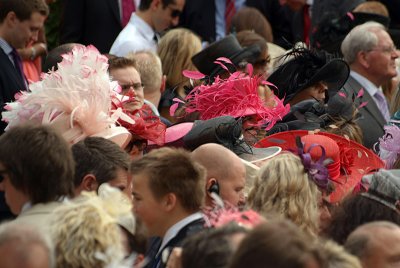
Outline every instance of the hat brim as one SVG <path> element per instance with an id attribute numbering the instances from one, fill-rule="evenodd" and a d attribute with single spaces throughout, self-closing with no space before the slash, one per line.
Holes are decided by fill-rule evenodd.
<path id="1" fill-rule="evenodd" d="M 169 127 L 166 129 L 165 138 L 165 146 L 168 146 L 169 143 L 175 142 L 180 139 L 181 139 L 188 133 L 189 133 L 193 126 L 193 122 L 185 122 L 183 123 L 177 124 Z M 147 145 L 156 145 L 155 143 L 149 140 Z"/>
<path id="2" fill-rule="evenodd" d="M 299 64 L 291 64 L 291 60 L 276 70 L 269 76 L 268 81 L 275 85 L 277 88 L 278 98 L 285 98 L 285 103 L 291 100 L 296 94 L 305 89 L 319 82 L 325 82 L 327 85 L 329 97 L 337 93 L 339 89 L 341 89 L 347 80 L 349 76 L 350 70 L 348 64 L 344 61 L 340 59 L 333 59 L 320 68 L 309 80 L 309 81 L 302 86 L 297 89 L 294 93 L 286 94 L 285 90 L 288 84 L 288 78 L 290 73 L 296 72 L 296 68 L 300 68 Z"/>
<path id="3" fill-rule="evenodd" d="M 338 135 L 324 132 L 320 132 L 316 133 L 303 130 L 293 130 L 295 131 L 280 132 L 267 137 L 259 141 L 254 147 L 262 148 L 274 146 L 278 146 L 287 151 L 296 151 L 296 137 L 302 137 L 310 134 L 326 136 L 343 145 L 348 150 L 353 150 L 357 152 L 357 156 L 354 159 L 353 165 L 349 167 L 350 174 L 341 174 L 339 178 L 333 182 L 335 186 L 335 191 L 329 196 L 330 202 L 335 203 L 341 201 L 345 196 L 349 194 L 360 181 L 363 176 L 384 167 L 383 161 L 373 152 L 362 145 Z"/>
<path id="4" fill-rule="evenodd" d="M 282 148 L 278 146 L 270 146 L 272 147 L 261 148 L 257 148 L 255 147 L 251 148 L 251 153 L 243 153 L 238 155 L 241 159 L 245 160 L 253 164 L 257 163 L 257 162 L 269 159 L 279 154 L 282 150 Z"/>
<path id="5" fill-rule="evenodd" d="M 125 148 L 130 141 L 132 137 L 132 135 L 126 128 L 122 127 L 119 127 L 115 126 L 117 127 L 112 127 L 105 130 L 99 133 L 97 133 L 91 136 L 101 137 L 112 141 L 117 144 L 122 148 Z"/>
<path id="6" fill-rule="evenodd" d="M 234 66 L 225 66 L 232 72 L 234 72 L 240 63 L 245 60 L 249 63 L 254 63 L 258 58 L 260 56 L 261 50 L 258 45 L 251 45 L 253 46 L 246 47 L 236 53 L 228 58 L 230 59 Z M 215 77 L 225 71 L 219 64 L 215 64 L 215 68 L 212 71 L 209 76 L 212 78 Z"/>

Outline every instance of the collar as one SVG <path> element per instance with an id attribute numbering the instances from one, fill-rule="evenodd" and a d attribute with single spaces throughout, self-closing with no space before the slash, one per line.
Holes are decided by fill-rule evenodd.
<path id="1" fill-rule="evenodd" d="M 135 27 L 147 40 L 153 40 L 154 37 L 156 33 L 151 26 L 136 14 L 136 12 L 132 14 L 132 15 L 129 22 L 130 25 Z"/>
<path id="2" fill-rule="evenodd" d="M 197 213 L 192 214 L 187 217 L 176 223 L 171 227 L 168 230 L 164 236 L 162 240 L 162 242 L 158 252 L 157 255 L 161 252 L 168 243 L 171 240 L 178 234 L 180 230 L 190 223 L 199 219 L 203 218 L 203 214 L 201 212 L 197 212 Z"/>
<path id="3" fill-rule="evenodd" d="M 350 76 L 352 76 L 366 91 L 373 97 L 376 93 L 380 89 L 365 77 L 358 73 L 352 70 L 350 72 Z"/>
<path id="4" fill-rule="evenodd" d="M 27 202 L 22 206 L 20 214 L 25 211 L 29 210 L 32 206 L 31 202 Z"/>
<path id="5" fill-rule="evenodd" d="M 8 55 L 11 53 L 13 49 L 4 39 L 0 37 L 0 48 L 3 49 L 3 50 L 7 56 Z"/>

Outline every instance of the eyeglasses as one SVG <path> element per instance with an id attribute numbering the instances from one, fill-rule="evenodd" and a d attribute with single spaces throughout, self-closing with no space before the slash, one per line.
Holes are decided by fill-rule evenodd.
<path id="1" fill-rule="evenodd" d="M 144 88 L 144 85 L 141 83 L 134 83 L 132 84 L 120 85 L 121 88 L 123 92 L 125 92 L 132 88 L 136 91 L 140 90 Z"/>
<path id="2" fill-rule="evenodd" d="M 6 170 L 0 170 L 0 183 L 3 182 L 4 178 L 4 174 L 8 173 L 8 171 Z"/>
<path id="3" fill-rule="evenodd" d="M 397 51 L 397 50 L 396 46 L 392 45 L 393 46 L 380 47 L 374 48 L 367 51 L 377 51 L 385 53 L 390 54 Z"/>
<path id="4" fill-rule="evenodd" d="M 176 18 L 180 16 L 182 12 L 181 10 L 175 9 L 170 6 L 166 6 L 171 10 L 171 14 L 170 14 L 172 18 Z"/>

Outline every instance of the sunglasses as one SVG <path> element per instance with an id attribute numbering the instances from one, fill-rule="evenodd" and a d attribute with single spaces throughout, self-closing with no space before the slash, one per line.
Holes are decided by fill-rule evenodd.
<path id="1" fill-rule="evenodd" d="M 148 142 L 148 141 L 144 139 L 141 139 L 132 141 L 125 147 L 125 151 L 129 153 L 130 152 L 131 152 L 134 147 L 137 147 L 139 151 L 143 151 L 147 148 Z"/>
<path id="2" fill-rule="evenodd" d="M 0 182 L 1 184 L 4 180 L 4 174 L 8 173 L 8 171 L 6 170 L 0 170 Z"/>
<path id="3" fill-rule="evenodd" d="M 169 6 L 166 6 L 171 10 L 171 14 L 170 14 L 172 18 L 176 18 L 180 16 L 182 13 L 183 12 L 177 9 L 175 9 Z"/>

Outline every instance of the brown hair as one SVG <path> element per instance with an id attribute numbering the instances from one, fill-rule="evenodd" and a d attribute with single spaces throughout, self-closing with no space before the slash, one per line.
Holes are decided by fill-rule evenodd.
<path id="1" fill-rule="evenodd" d="M 183 208 L 189 212 L 198 211 L 203 203 L 205 192 L 205 169 L 192 159 L 190 153 L 182 149 L 174 149 L 165 147 L 160 149 L 154 150 L 147 154 L 142 158 L 132 162 L 130 170 L 132 174 L 146 174 L 149 179 L 149 187 L 156 198 L 160 198 L 169 193 L 175 193 Z"/>
<path id="2" fill-rule="evenodd" d="M 307 263 L 314 254 L 313 242 L 308 239 L 300 230 L 297 226 L 286 220 L 277 220 L 262 224 L 254 228 L 241 243 L 238 249 L 234 255 L 231 263 L 230 268 L 240 268 L 244 267 L 261 268 L 277 267 L 284 268 L 299 267 L 297 268 L 305 267 Z"/>
<path id="3" fill-rule="evenodd" d="M 4 166 L 8 173 L 12 184 L 16 189 L 21 191 L 29 197 L 31 204 L 44 203 L 58 200 L 61 196 L 73 196 L 74 160 L 68 144 L 56 131 L 47 126 L 34 126 L 26 125 L 24 126 L 17 126 L 9 130 L 0 137 L 0 161 Z"/>
<path id="4" fill-rule="evenodd" d="M 46 16 L 49 14 L 49 9 L 47 5 L 44 0 L 0 0 L 0 24 L 4 20 L 8 13 L 14 11 L 18 19 L 22 21 L 30 19 L 32 14 L 36 12 L 40 13 L 41 15 Z"/>
<path id="5" fill-rule="evenodd" d="M 243 7 L 233 16 L 232 20 L 231 31 L 238 32 L 245 30 L 249 30 L 255 32 L 261 36 L 267 41 L 273 43 L 273 35 L 271 25 L 265 17 L 260 11 L 255 8 L 251 7 Z"/>
<path id="6" fill-rule="evenodd" d="M 342 136 L 349 139 L 361 144 L 363 143 L 363 134 L 361 129 L 359 125 L 353 120 L 347 120 L 343 118 L 336 118 L 338 119 L 334 119 L 334 122 L 325 128 L 326 132 Z"/>
<path id="7" fill-rule="evenodd" d="M 110 72 L 113 70 L 118 69 L 122 69 L 130 67 L 134 67 L 136 70 L 136 64 L 135 60 L 126 58 L 124 57 L 113 57 L 115 58 L 110 58 L 108 62 L 109 64 L 108 71 Z"/>

